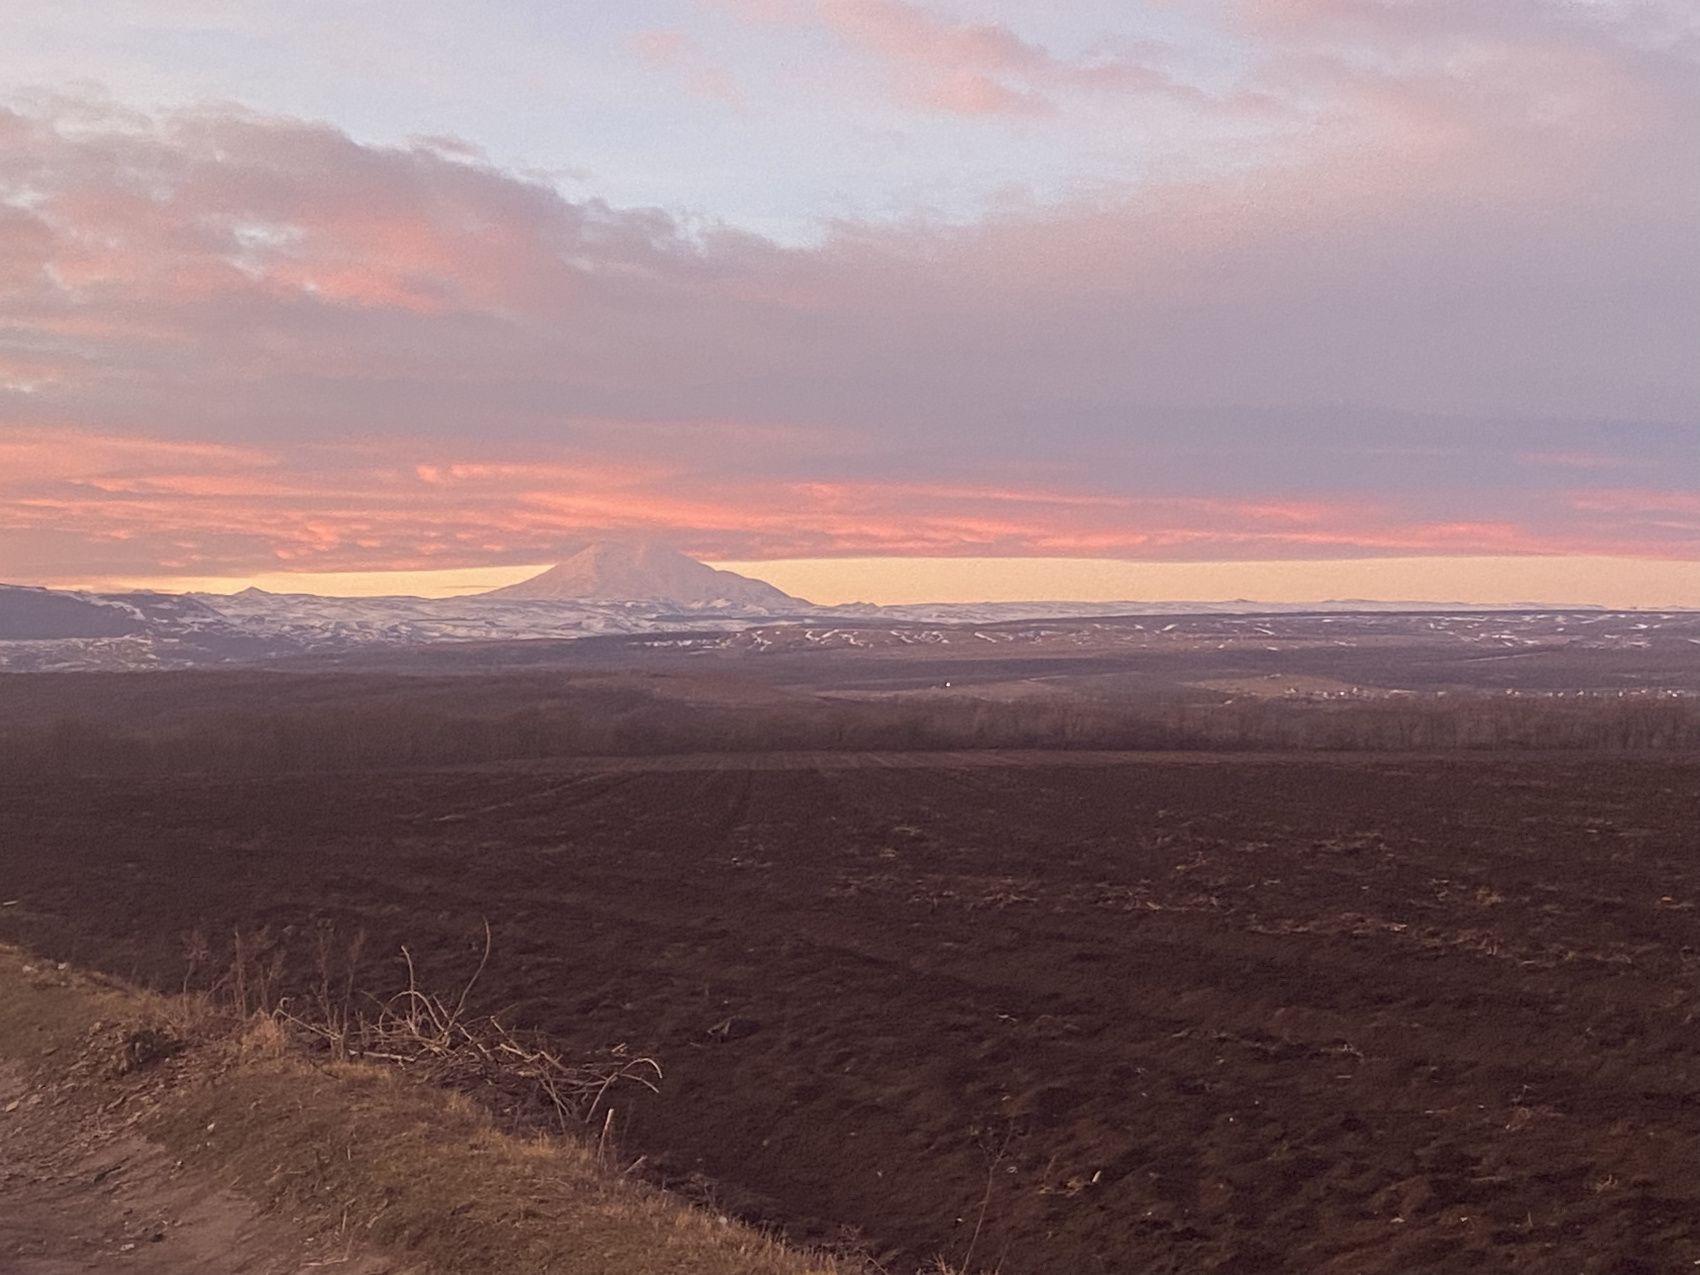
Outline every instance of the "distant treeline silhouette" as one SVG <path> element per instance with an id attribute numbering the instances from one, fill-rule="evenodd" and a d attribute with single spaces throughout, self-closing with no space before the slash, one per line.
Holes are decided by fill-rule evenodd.
<path id="1" fill-rule="evenodd" d="M 1003 701 L 956 695 L 864 700 L 803 697 L 751 704 L 693 702 L 633 688 L 491 679 L 239 678 L 224 684 L 205 676 L 180 688 L 134 695 L 135 678 L 110 697 L 84 686 L 55 704 L 50 688 L 17 685 L 54 679 L 0 678 L 0 765 L 17 773 L 166 773 L 190 770 L 237 773 L 430 766 L 574 756 L 813 750 L 901 751 L 1014 749 L 1383 751 L 1494 750 L 1700 751 L 1700 700 L 1653 696 L 1416 695 L 1342 700 L 1293 698 L 1262 699 L 1165 694 L 1098 700 L 1068 697 Z"/>

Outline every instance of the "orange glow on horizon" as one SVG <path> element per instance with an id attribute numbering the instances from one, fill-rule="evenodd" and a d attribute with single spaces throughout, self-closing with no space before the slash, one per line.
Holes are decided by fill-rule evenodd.
<path id="1" fill-rule="evenodd" d="M 1425 602 L 1491 606 L 1523 603 L 1647 609 L 1700 609 L 1700 563 L 1601 556 L 1486 556 L 1187 562 L 1131 562 L 1126 560 L 1042 558 L 861 558 L 717 561 L 713 565 L 768 581 L 790 593 L 822 605 L 858 602 L 901 604 L 1041 601 L 1214 602 L 1241 600 L 1287 604 L 1344 600 Z M 232 593 L 248 587 L 331 596 L 411 596 L 449 599 L 511 584 L 543 572 L 549 563 L 514 566 L 366 572 L 269 572 L 238 576 L 164 576 L 97 578 L 63 582 L 63 586 L 96 589 L 148 588 L 187 592 Z"/>

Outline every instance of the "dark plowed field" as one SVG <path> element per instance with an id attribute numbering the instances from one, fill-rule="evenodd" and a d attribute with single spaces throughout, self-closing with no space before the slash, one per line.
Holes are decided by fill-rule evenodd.
<path id="1" fill-rule="evenodd" d="M 0 786 L 0 936 L 167 983 L 182 978 L 182 933 L 268 926 L 300 943 L 319 919 L 369 931 L 374 952 L 409 943 L 430 982 L 447 987 L 472 969 L 488 916 L 496 949 L 478 992 L 490 1007 L 587 1045 L 626 1041 L 665 1063 L 663 1095 L 620 1110 L 622 1147 L 666 1178 L 713 1190 L 723 1204 L 818 1240 L 859 1236 L 896 1271 L 937 1253 L 961 1261 L 984 1208 L 973 1264 L 1017 1275 L 1233 1271 L 1352 1275 L 1464 1271 L 1628 1275 L 1693 1269 L 1700 1251 L 1700 763 L 1470 756 L 1441 760 L 1004 758 L 1006 764 L 706 765 L 297 777 Z"/>

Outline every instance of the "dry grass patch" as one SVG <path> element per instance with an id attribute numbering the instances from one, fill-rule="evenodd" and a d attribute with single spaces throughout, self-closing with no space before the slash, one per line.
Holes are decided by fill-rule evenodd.
<path id="1" fill-rule="evenodd" d="M 513 1135 L 470 1098 L 413 1080 L 400 1067 L 317 1058 L 275 1017 L 219 1013 L 202 998 L 156 997 L 0 949 L 0 1056 L 29 1070 L 33 1090 L 54 1109 L 110 1112 L 110 1122 L 158 1143 L 210 1184 L 233 1185 L 271 1215 L 366 1251 L 382 1250 L 416 1271 L 461 1275 L 853 1275 L 851 1266 L 794 1250 L 746 1226 L 687 1204 L 619 1172 L 606 1152 L 574 1137 Z"/>
<path id="2" fill-rule="evenodd" d="M 186 1160 L 215 1168 L 268 1209 L 299 1216 L 445 1272 L 549 1272 L 554 1275 L 651 1272 L 655 1275 L 844 1275 L 828 1262 L 810 1260 L 736 1223 L 701 1212 L 616 1172 L 585 1144 L 559 1137 L 520 1138 L 500 1131 L 486 1112 L 461 1095 L 425 1089 L 390 1070 L 353 1062 L 312 1067 L 291 1051 L 226 1070 L 215 1085 L 198 1086 L 159 1112 L 148 1130 Z"/>

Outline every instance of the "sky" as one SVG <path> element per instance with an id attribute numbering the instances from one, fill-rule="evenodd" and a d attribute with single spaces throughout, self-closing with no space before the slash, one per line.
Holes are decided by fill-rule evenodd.
<path id="1" fill-rule="evenodd" d="M 689 0 L 296 0 L 9 0 L 0 10 L 0 581 L 76 586 L 289 584 L 335 591 L 450 593 L 524 574 L 589 536 L 644 536 L 825 601 L 1066 597 L 1368 597 L 1700 606 L 1700 11 L 1688 0 Z"/>

